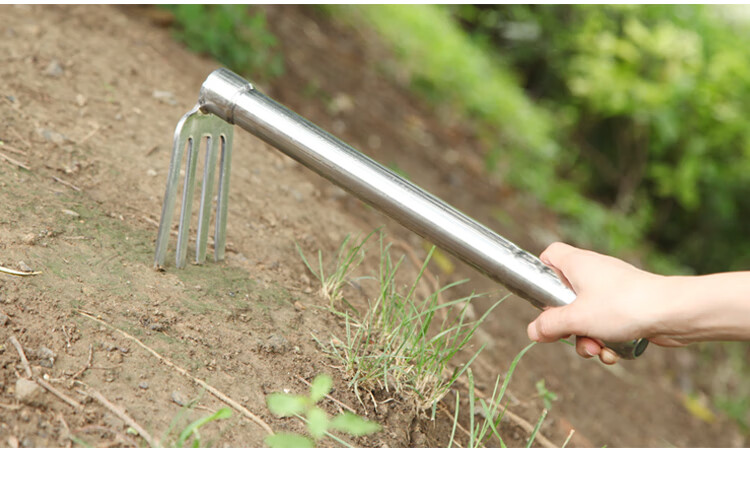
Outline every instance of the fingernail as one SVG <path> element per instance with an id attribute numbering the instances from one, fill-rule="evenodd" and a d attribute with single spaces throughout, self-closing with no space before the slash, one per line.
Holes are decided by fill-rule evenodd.
<path id="1" fill-rule="evenodd" d="M 586 348 L 584 345 L 584 354 L 588 357 L 590 358 L 596 356 L 596 355 L 589 350 L 587 346 Z"/>

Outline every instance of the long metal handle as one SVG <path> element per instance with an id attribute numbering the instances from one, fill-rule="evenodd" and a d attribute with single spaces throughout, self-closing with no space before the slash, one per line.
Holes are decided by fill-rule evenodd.
<path id="1" fill-rule="evenodd" d="M 577 296 L 561 282 L 556 273 L 534 256 L 346 144 L 258 91 L 245 79 L 226 69 L 218 69 L 205 80 L 200 92 L 199 105 L 203 111 L 213 113 L 230 123 L 238 125 L 397 221 L 406 227 L 471 265 L 539 308 L 570 304 Z M 648 340 L 634 340 L 627 343 L 604 343 L 623 358 L 632 359 L 640 355 L 648 344 Z"/>

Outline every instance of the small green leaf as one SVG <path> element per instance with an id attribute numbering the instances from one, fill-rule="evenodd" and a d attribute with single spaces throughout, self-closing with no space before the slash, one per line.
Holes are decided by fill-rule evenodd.
<path id="1" fill-rule="evenodd" d="M 193 443 L 193 447 L 199 446 L 198 431 L 200 427 L 214 420 L 226 419 L 232 416 L 232 412 L 229 408 L 225 407 L 220 409 L 212 415 L 201 418 L 188 425 L 181 433 L 176 443 L 176 447 L 183 447 L 185 442 L 191 435 L 195 435 L 196 439 Z"/>
<path id="2" fill-rule="evenodd" d="M 317 407 L 314 407 L 308 411 L 307 416 L 308 421 L 307 426 L 310 433 L 316 440 L 323 437 L 329 425 L 329 420 L 328 416 L 324 411 Z"/>
<path id="3" fill-rule="evenodd" d="M 278 433 L 276 434 L 267 436 L 264 440 L 269 447 L 276 448 L 314 448 L 314 442 L 308 438 L 301 435 L 290 433 Z"/>
<path id="4" fill-rule="evenodd" d="M 303 396 L 290 395 L 281 393 L 275 393 L 267 397 L 267 404 L 270 411 L 275 415 L 281 417 L 289 417 L 304 412 L 306 405 L 306 398 Z"/>
<path id="5" fill-rule="evenodd" d="M 358 415 L 351 413 L 346 413 L 337 416 L 331 421 L 330 426 L 332 428 L 356 436 L 361 436 L 371 434 L 380 430 L 380 425 L 374 422 L 366 420 Z"/>
<path id="6" fill-rule="evenodd" d="M 330 376 L 323 374 L 316 376 L 311 385 L 310 396 L 311 400 L 316 403 L 322 399 L 332 388 L 332 379 Z"/>

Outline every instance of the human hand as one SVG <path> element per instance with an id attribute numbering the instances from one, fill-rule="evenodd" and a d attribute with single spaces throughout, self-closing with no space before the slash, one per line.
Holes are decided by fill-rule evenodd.
<path id="1" fill-rule="evenodd" d="M 621 260 L 561 243 L 553 243 L 541 254 L 540 259 L 557 272 L 563 282 L 578 294 L 576 300 L 569 305 L 545 309 L 527 328 L 529 339 L 541 342 L 552 342 L 571 335 L 577 335 L 576 350 L 583 358 L 599 357 L 605 364 L 614 364 L 618 358 L 615 353 L 604 346 L 603 341 L 626 341 L 649 336 L 654 327 L 654 323 L 661 308 L 659 292 L 664 277 L 643 271 Z M 676 345 L 683 344 L 663 339 L 657 344 Z"/>

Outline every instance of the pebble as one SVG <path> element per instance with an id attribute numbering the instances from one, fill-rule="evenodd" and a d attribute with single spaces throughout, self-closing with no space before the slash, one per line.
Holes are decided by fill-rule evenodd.
<path id="1" fill-rule="evenodd" d="M 18 440 L 15 436 L 12 435 L 8 438 L 7 443 L 9 448 L 18 448 L 20 444 Z"/>
<path id="2" fill-rule="evenodd" d="M 27 245 L 34 245 L 36 242 L 37 238 L 36 234 L 32 233 L 31 233 L 24 235 L 22 238 L 22 242 Z"/>
<path id="3" fill-rule="evenodd" d="M 26 404 L 33 405 L 37 405 L 42 404 L 43 389 L 36 383 L 34 381 L 23 378 L 19 378 L 16 382 L 15 387 L 15 398 Z"/>
<path id="4" fill-rule="evenodd" d="M 145 390 L 149 388 L 149 386 L 148 382 L 144 381 L 143 381 L 139 383 L 139 388 L 143 389 Z"/>
<path id="5" fill-rule="evenodd" d="M 164 103 L 174 106 L 178 104 L 174 96 L 174 92 L 166 91 L 154 90 L 153 93 L 153 97 L 158 100 Z"/>
<path id="6" fill-rule="evenodd" d="M 87 99 L 84 95 L 80 94 L 78 94 L 77 93 L 75 101 L 78 106 L 83 107 L 87 104 Z"/>
<path id="7" fill-rule="evenodd" d="M 48 368 L 52 368 L 56 359 L 56 353 L 50 349 L 45 346 L 41 346 L 37 351 L 37 355 L 39 356 L 40 360 L 40 365 Z"/>
<path id="8" fill-rule="evenodd" d="M 188 402 L 187 398 L 179 391 L 176 390 L 171 393 L 171 397 L 172 401 L 181 406 L 186 406 Z"/>
<path id="9" fill-rule="evenodd" d="M 58 77 L 62 76 L 64 72 L 63 68 L 60 63 L 56 60 L 52 60 L 47 66 L 45 70 L 44 69 L 44 74 L 51 77 Z"/>
<path id="10" fill-rule="evenodd" d="M 28 266 L 25 262 L 21 261 L 18 262 L 18 267 L 20 271 L 28 273 L 33 272 L 33 269 Z"/>
<path id="11" fill-rule="evenodd" d="M 58 132 L 49 129 L 43 128 L 39 128 L 35 131 L 46 140 L 55 144 L 62 144 L 70 141 L 66 136 Z"/>
<path id="12" fill-rule="evenodd" d="M 77 212 L 67 209 L 62 209 L 61 212 L 72 217 L 76 218 L 80 217 L 80 213 L 79 215 Z"/>
<path id="13" fill-rule="evenodd" d="M 0 312 L 0 326 L 6 326 L 10 321 L 10 317 L 2 312 Z"/>
<path id="14" fill-rule="evenodd" d="M 287 351 L 289 347 L 289 343 L 287 339 L 280 335 L 275 334 L 271 334 L 266 342 L 262 346 L 263 351 L 270 353 L 283 353 Z"/>

